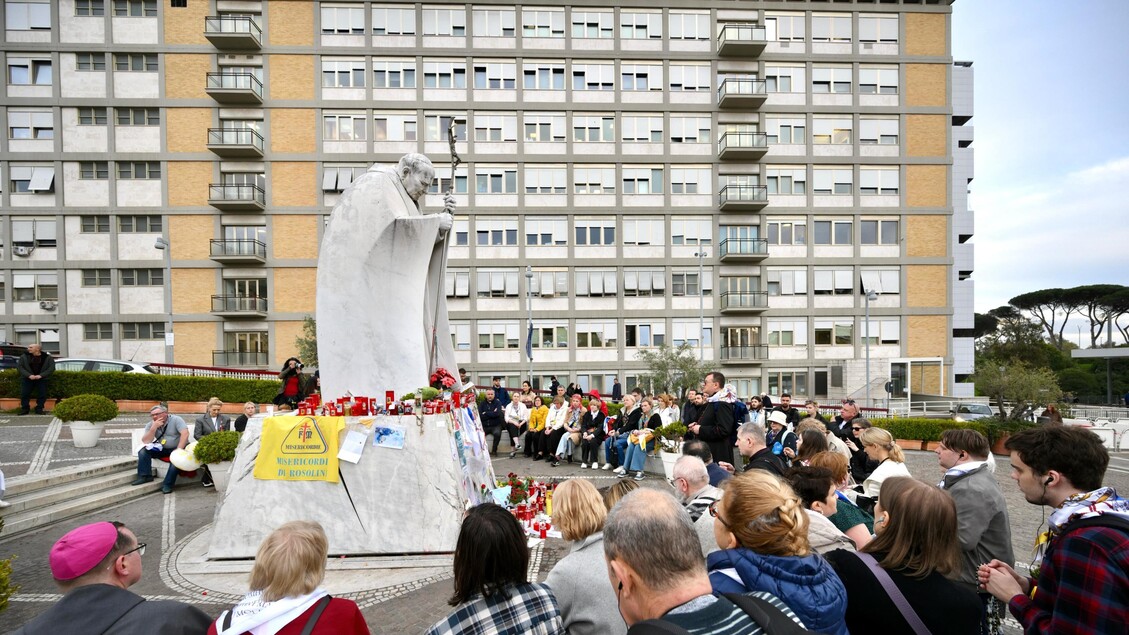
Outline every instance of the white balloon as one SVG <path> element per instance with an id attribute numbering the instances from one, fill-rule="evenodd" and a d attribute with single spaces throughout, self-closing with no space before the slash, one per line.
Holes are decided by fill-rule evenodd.
<path id="1" fill-rule="evenodd" d="M 196 459 L 194 455 L 183 449 L 173 450 L 169 458 L 171 463 L 180 470 L 189 471 L 193 471 L 199 469 L 201 465 Z"/>

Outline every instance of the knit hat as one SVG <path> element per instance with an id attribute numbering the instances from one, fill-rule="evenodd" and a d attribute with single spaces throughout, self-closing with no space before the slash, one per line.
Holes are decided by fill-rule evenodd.
<path id="1" fill-rule="evenodd" d="M 72 580 L 89 572 L 110 553 L 118 538 L 118 529 L 111 522 L 99 522 L 74 528 L 57 541 L 51 549 L 49 557 L 50 568 L 55 579 L 62 581 Z"/>

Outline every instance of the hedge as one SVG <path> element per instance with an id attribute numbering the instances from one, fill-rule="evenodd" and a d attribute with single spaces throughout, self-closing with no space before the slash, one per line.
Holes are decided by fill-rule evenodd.
<path id="1" fill-rule="evenodd" d="M 988 427 L 978 421 L 960 422 L 948 419 L 910 418 L 877 419 L 870 419 L 870 423 L 874 426 L 888 430 L 895 439 L 912 440 L 920 440 L 928 442 L 940 441 L 942 433 L 949 429 L 973 429 L 990 438 Z"/>
<path id="2" fill-rule="evenodd" d="M 58 399 L 81 394 L 99 394 L 111 399 L 200 402 L 216 397 L 227 403 L 241 403 L 245 402 L 268 403 L 276 396 L 281 383 L 271 380 L 253 380 L 205 377 L 170 376 L 153 374 L 68 371 L 57 371 L 48 378 L 48 397 Z M 0 397 L 19 397 L 21 388 L 17 370 L 11 369 L 0 371 Z"/>

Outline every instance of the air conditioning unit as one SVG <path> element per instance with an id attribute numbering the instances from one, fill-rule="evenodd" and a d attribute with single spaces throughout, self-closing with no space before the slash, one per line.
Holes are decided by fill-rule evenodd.
<path id="1" fill-rule="evenodd" d="M 49 311 L 53 311 L 57 309 L 57 301 L 52 301 L 46 300 L 39 303 L 41 309 Z"/>
<path id="2" fill-rule="evenodd" d="M 20 245 L 13 245 L 13 254 L 17 256 L 24 257 L 29 257 L 34 250 L 34 246 Z"/>
<path id="3" fill-rule="evenodd" d="M 862 45 L 863 50 L 873 50 L 874 48 L 874 43 L 870 42 L 863 42 Z"/>

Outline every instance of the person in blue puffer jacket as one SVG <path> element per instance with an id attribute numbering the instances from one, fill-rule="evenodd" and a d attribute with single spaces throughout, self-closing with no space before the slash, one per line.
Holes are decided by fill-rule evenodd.
<path id="1" fill-rule="evenodd" d="M 714 535 L 720 550 L 707 557 L 709 577 L 714 594 L 768 592 L 779 598 L 802 620 L 805 627 L 814 632 L 835 635 L 848 635 L 845 618 L 848 592 L 829 563 L 810 549 L 808 538 L 808 518 L 800 499 L 787 484 L 765 471 L 753 470 L 728 479 L 723 486 L 724 496 L 709 507 L 714 520 Z"/>

